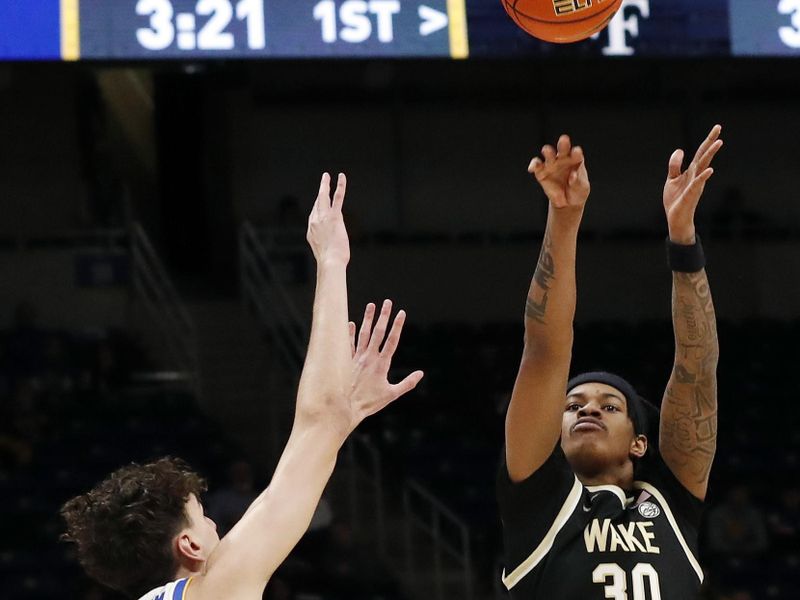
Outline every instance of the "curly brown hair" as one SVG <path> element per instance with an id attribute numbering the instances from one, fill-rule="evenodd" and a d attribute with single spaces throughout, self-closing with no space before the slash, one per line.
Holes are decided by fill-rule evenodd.
<path id="1" fill-rule="evenodd" d="M 135 463 L 118 469 L 87 493 L 73 498 L 64 504 L 60 512 L 66 523 L 68 530 L 61 536 L 63 540 L 76 543 L 79 560 L 88 575 L 104 585 L 135 598 L 172 580 L 179 566 L 172 550 L 172 538 L 190 522 L 184 507 L 192 493 L 198 497 L 206 490 L 206 482 L 183 461 L 176 458 L 166 457 L 148 464 L 140 465 Z"/>

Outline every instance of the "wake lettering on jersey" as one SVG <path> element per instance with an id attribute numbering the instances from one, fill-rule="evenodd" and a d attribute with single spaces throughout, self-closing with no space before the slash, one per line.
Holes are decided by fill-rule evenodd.
<path id="1" fill-rule="evenodd" d="M 513 600 L 609 598 L 635 600 L 689 599 L 698 597 L 704 575 L 695 555 L 703 504 L 681 485 L 658 456 L 641 466 L 638 478 L 628 490 L 615 485 L 583 486 L 572 470 L 561 448 L 557 446 L 539 470 L 522 482 L 512 482 L 504 465 L 498 475 L 498 494 L 506 548 L 505 565 L 502 581 Z"/>
<path id="2" fill-rule="evenodd" d="M 615 565 L 619 571 L 616 575 L 602 572 L 601 582 L 611 578 L 607 586 L 622 585 L 628 575 L 617 563 L 621 558 L 620 554 L 633 555 L 638 553 L 651 556 L 667 554 L 667 561 L 674 561 L 676 542 L 687 558 L 700 583 L 703 579 L 703 573 L 681 531 L 666 499 L 654 485 L 640 481 L 634 482 L 634 489 L 639 491 L 637 499 L 627 498 L 623 490 L 615 486 L 584 486 L 575 478 L 566 499 L 551 526 L 532 553 L 508 574 L 504 569 L 502 579 L 506 588 L 511 591 L 539 566 L 556 543 L 556 539 L 570 520 L 585 520 L 576 534 L 582 534 L 584 545 L 580 546 L 580 537 L 575 541 L 587 557 L 592 556 L 601 559 L 602 564 Z M 658 588 L 658 594 L 651 597 L 656 600 L 662 595 L 657 570 L 651 575 L 642 571 L 643 567 L 630 573 L 632 590 L 649 586 Z M 619 512 L 618 516 L 593 516 L 587 513 L 597 510 Z M 645 563 L 649 569 L 665 568 Z M 647 520 L 634 520 L 639 515 Z M 602 492 L 609 493 L 603 498 Z M 615 553 L 620 559 L 614 559 Z"/>
<path id="3" fill-rule="evenodd" d="M 660 554 L 660 548 L 651 543 L 655 538 L 655 534 L 647 529 L 654 527 L 653 521 L 641 522 L 630 522 L 626 524 L 612 524 L 610 519 L 594 519 L 584 530 L 584 539 L 587 552 L 615 552 L 619 550 L 626 552 L 638 552 L 656 554 Z"/>

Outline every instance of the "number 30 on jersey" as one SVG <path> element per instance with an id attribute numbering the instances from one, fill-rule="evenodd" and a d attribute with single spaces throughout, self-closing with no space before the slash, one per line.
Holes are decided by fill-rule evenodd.
<path id="1" fill-rule="evenodd" d="M 632 569 L 630 580 L 631 586 L 628 585 L 629 580 L 625 571 L 617 563 L 600 563 L 592 573 L 593 582 L 604 586 L 605 598 L 615 600 L 646 600 L 649 596 L 650 600 L 661 600 L 660 588 L 658 574 L 650 563 L 639 563 Z M 630 598 L 628 592 L 630 588 L 631 594 Z"/>

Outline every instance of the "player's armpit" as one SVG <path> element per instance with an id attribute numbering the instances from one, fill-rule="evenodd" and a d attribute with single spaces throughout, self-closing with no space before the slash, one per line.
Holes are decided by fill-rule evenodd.
<path id="1" fill-rule="evenodd" d="M 717 431 L 717 379 L 716 374 L 719 352 L 715 314 L 709 285 L 705 270 L 697 273 L 673 273 L 673 321 L 676 349 L 674 367 L 662 402 L 660 425 L 660 451 L 665 462 L 679 481 L 697 498 L 705 499 L 709 475 L 716 449 Z"/>
<path id="2" fill-rule="evenodd" d="M 221 598 L 234 598 L 244 600 L 259 600 L 267 582 L 307 530 L 325 487 L 334 469 L 337 453 L 344 439 L 340 433 L 322 422 L 311 427 L 294 430 L 269 486 L 253 504 L 245 515 L 222 540 L 209 559 L 205 574 L 193 581 L 190 600 L 217 600 Z"/>
<path id="3" fill-rule="evenodd" d="M 561 358 L 555 356 L 535 358 L 528 356 L 523 356 L 505 422 L 506 442 L 506 464 L 511 482 L 519 482 L 525 480 L 541 466 L 551 454 L 560 437 L 563 414 L 563 406 L 570 359 L 568 355 Z"/>

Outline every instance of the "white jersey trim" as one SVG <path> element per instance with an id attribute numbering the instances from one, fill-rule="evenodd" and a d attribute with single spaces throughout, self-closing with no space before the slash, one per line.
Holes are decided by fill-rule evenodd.
<path id="1" fill-rule="evenodd" d="M 184 600 L 186 591 L 193 579 L 190 577 L 171 582 L 161 587 L 152 590 L 140 598 L 140 600 Z"/>
<path id="2" fill-rule="evenodd" d="M 563 505 L 550 528 L 540 543 L 530 556 L 508 575 L 503 570 L 502 582 L 509 591 L 524 577 L 536 567 L 551 549 L 558 534 L 565 525 L 576 508 L 581 498 L 584 488 L 576 476 L 575 482 Z"/>
<path id="3" fill-rule="evenodd" d="M 658 500 L 681 546 L 684 551 L 689 562 L 696 573 L 701 583 L 704 581 L 704 573 L 699 563 L 689 547 L 666 500 L 659 490 L 649 483 L 641 481 L 636 481 L 633 486 L 645 490 Z"/>

